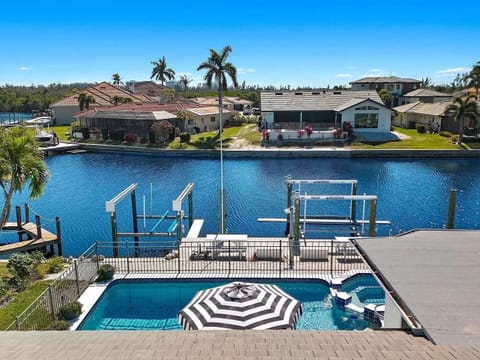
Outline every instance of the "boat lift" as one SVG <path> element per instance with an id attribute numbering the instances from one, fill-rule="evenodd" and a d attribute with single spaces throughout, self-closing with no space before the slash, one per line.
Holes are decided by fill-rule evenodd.
<path id="1" fill-rule="evenodd" d="M 183 220 L 188 220 L 188 230 L 193 225 L 193 193 L 194 183 L 189 183 L 179 195 L 176 199 L 172 201 L 172 209 L 176 215 L 170 215 L 169 209 L 160 215 L 146 215 L 145 202 L 143 208 L 143 214 L 137 215 L 136 196 L 137 183 L 133 183 L 113 198 L 105 203 L 106 208 L 106 212 L 110 213 L 112 233 L 113 253 L 113 257 L 118 257 L 118 237 L 134 237 L 135 256 L 139 255 L 139 237 L 157 238 L 155 237 L 174 237 L 178 243 L 183 235 Z M 117 226 L 117 220 L 116 207 L 126 196 L 130 195 L 131 201 L 131 209 L 133 232 L 119 232 Z M 145 229 L 146 225 L 146 220 L 158 220 L 149 231 L 139 231 L 138 220 L 143 219 Z M 156 231 L 165 220 L 173 220 L 169 226 L 167 231 L 160 232 Z M 183 208 L 183 202 L 188 198 L 188 211 L 186 216 Z"/>
<path id="2" fill-rule="evenodd" d="M 286 219 L 278 218 L 259 218 L 258 221 L 263 222 L 286 222 L 285 236 L 293 236 L 294 240 L 298 241 L 301 236 L 300 230 L 303 224 L 303 235 L 305 235 L 306 225 L 310 224 L 315 227 L 322 227 L 322 229 L 316 231 L 333 233 L 338 232 L 345 232 L 356 235 L 360 233 L 363 235 L 365 224 L 369 224 L 369 236 L 374 237 L 377 224 L 390 224 L 390 221 L 377 221 L 376 216 L 377 200 L 377 196 L 373 195 L 357 195 L 357 180 L 333 180 L 325 179 L 305 180 L 291 179 L 291 177 L 286 177 L 287 191 L 287 206 L 285 210 L 286 215 Z M 328 216 L 324 215 L 316 216 L 311 215 L 307 216 L 306 211 L 307 201 L 350 201 L 349 215 L 345 216 Z M 317 195 L 300 194 L 300 184 L 338 184 L 350 185 L 350 193 L 341 195 L 331 195 L 327 194 Z M 357 201 L 363 201 L 363 217 L 360 221 L 356 219 L 356 213 Z M 365 220 L 365 202 L 370 200 L 370 216 L 369 220 Z M 302 199 L 306 205 L 304 207 L 305 213 L 302 219 L 300 216 L 300 207 Z M 294 191 L 292 185 L 298 185 L 298 189 Z"/>

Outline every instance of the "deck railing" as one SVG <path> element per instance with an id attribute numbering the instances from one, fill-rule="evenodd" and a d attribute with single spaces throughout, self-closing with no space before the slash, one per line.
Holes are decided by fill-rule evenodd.
<path id="1" fill-rule="evenodd" d="M 170 244 L 120 241 L 114 245 L 110 242 L 97 242 L 76 260 L 20 315 L 16 319 L 6 330 L 41 330 L 48 329 L 52 322 L 59 319 L 59 310 L 67 302 L 77 300 L 84 291 L 95 278 L 99 267 L 103 264 L 112 264 L 117 275 L 142 274 L 151 274 L 158 277 L 235 278 L 322 278 L 327 280 L 344 277 L 353 271 L 365 271 L 367 267 L 356 252 L 352 244 L 333 240 L 290 242 L 286 239 L 271 241 L 219 241 L 201 239 L 183 240 L 177 245 Z M 113 257 L 113 253 L 118 253 L 118 257 Z"/>

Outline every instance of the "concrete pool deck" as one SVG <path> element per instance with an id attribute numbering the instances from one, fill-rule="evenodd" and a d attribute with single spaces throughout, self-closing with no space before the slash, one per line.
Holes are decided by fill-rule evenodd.
<path id="1" fill-rule="evenodd" d="M 0 358 L 20 360 L 43 359 L 56 360 L 97 359 L 223 359 L 349 359 L 410 359 L 414 360 L 431 359 L 480 359 L 480 347 L 462 347 L 436 346 L 423 337 L 415 337 L 403 331 L 273 331 L 149 331 L 108 331 L 92 332 L 88 331 L 74 332 L 70 331 L 32 332 L 0 332 Z"/>

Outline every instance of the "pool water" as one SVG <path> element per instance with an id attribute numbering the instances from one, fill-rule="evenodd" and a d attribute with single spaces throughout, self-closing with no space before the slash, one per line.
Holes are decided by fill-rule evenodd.
<path id="1" fill-rule="evenodd" d="M 106 289 L 103 295 L 81 324 L 77 330 L 183 330 L 177 321 L 177 313 L 188 304 L 197 291 L 225 284 L 230 281 L 134 281 L 122 280 L 114 283 Z M 297 325 L 297 329 L 308 330 L 361 330 L 367 327 L 368 323 L 337 308 L 330 300 L 329 287 L 321 281 L 269 281 L 268 283 L 274 284 L 304 304 L 304 312 Z"/>
<path id="2" fill-rule="evenodd" d="M 376 280 L 371 274 L 357 274 L 345 280 L 339 290 L 345 292 L 349 293 L 352 297 L 352 302 L 356 305 L 360 306 L 370 304 L 385 304 L 385 293 Z"/>

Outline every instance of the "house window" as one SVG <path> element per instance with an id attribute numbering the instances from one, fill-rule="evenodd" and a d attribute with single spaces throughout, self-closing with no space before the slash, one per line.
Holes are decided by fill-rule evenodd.
<path id="1" fill-rule="evenodd" d="M 215 123 L 215 116 L 211 116 L 213 117 L 210 117 L 210 121 L 213 123 Z"/>
<path id="2" fill-rule="evenodd" d="M 188 125 L 193 125 L 193 120 L 190 119 L 187 121 Z"/>
<path id="3" fill-rule="evenodd" d="M 355 115 L 355 128 L 378 128 L 378 113 L 358 113 L 356 114 Z"/>

